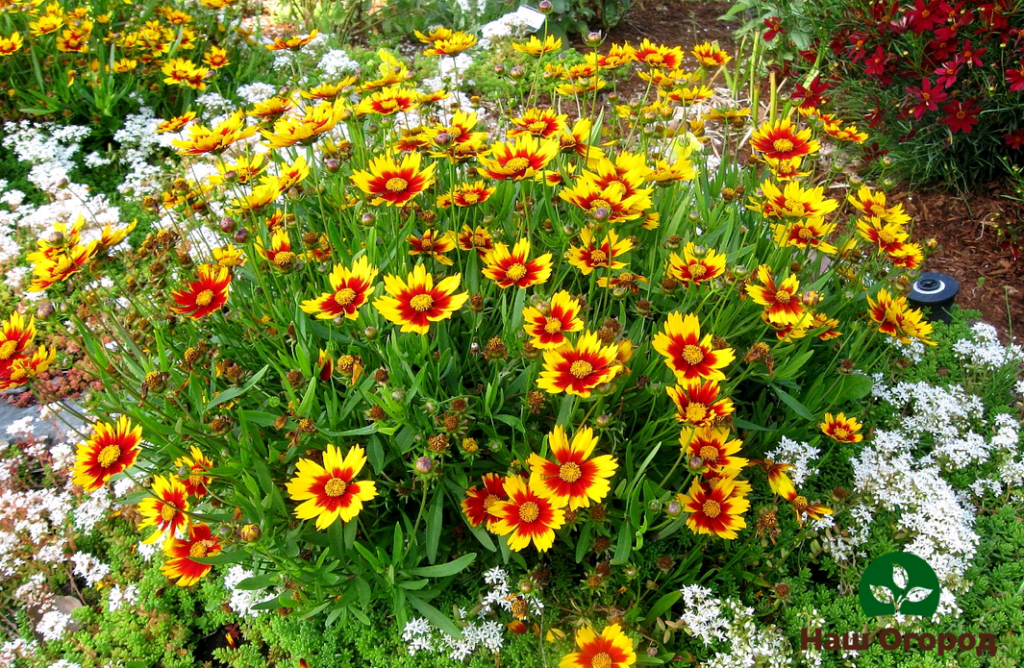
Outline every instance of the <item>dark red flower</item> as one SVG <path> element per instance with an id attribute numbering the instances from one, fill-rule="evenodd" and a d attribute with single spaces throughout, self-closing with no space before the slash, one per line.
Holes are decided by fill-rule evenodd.
<path id="1" fill-rule="evenodd" d="M 945 63 L 934 71 L 938 75 L 937 83 L 946 89 L 951 88 L 956 82 L 960 67 L 962 63 L 957 59 Z"/>
<path id="2" fill-rule="evenodd" d="M 1022 62 L 1019 69 L 1011 69 L 1006 71 L 1006 80 L 1010 85 L 1010 91 L 1024 91 L 1024 62 Z"/>
<path id="3" fill-rule="evenodd" d="M 987 48 L 974 49 L 970 39 L 967 39 L 958 58 L 963 62 L 973 67 L 982 67 L 983 63 L 982 62 L 981 57 L 987 50 Z"/>
<path id="4" fill-rule="evenodd" d="M 934 0 L 927 2 L 916 0 L 914 8 L 907 11 L 906 16 L 909 27 L 914 33 L 919 35 L 932 29 L 943 22 L 947 12 L 953 10 L 948 4 Z"/>
<path id="5" fill-rule="evenodd" d="M 878 76 L 884 75 L 890 59 L 890 55 L 883 50 L 881 46 L 877 46 L 875 52 L 865 60 L 865 73 L 869 75 Z"/>
<path id="6" fill-rule="evenodd" d="M 905 89 L 908 94 L 915 98 L 918 102 L 912 109 L 912 114 L 916 119 L 920 119 L 926 111 L 934 111 L 938 109 L 938 103 L 943 102 L 948 98 L 948 94 L 940 87 L 933 87 L 932 82 L 928 79 L 922 79 L 921 87 L 906 87 Z"/>
<path id="7" fill-rule="evenodd" d="M 764 19 L 764 25 L 767 29 L 763 36 L 765 41 L 771 41 L 779 34 L 785 34 L 786 31 L 783 28 L 781 22 L 781 17 L 774 16 Z"/>
<path id="8" fill-rule="evenodd" d="M 823 95 L 829 88 L 829 84 L 821 82 L 820 77 L 815 77 L 806 88 L 801 84 L 797 84 L 794 92 L 792 96 L 793 101 L 802 100 L 800 107 L 803 108 L 820 107 L 828 99 Z"/>
<path id="9" fill-rule="evenodd" d="M 1024 147 L 1024 128 L 1019 128 L 1004 136 L 1004 141 L 1007 146 L 1012 149 L 1019 150 Z"/>
<path id="10" fill-rule="evenodd" d="M 969 135 L 973 127 L 979 122 L 977 116 L 981 109 L 975 106 L 975 102 L 972 98 L 965 101 L 954 100 L 942 107 L 942 111 L 948 115 L 939 122 L 948 126 L 952 132 L 962 132 Z"/>

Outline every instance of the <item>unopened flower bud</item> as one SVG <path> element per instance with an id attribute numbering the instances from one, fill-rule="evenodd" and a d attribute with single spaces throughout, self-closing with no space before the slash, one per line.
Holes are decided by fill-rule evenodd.
<path id="1" fill-rule="evenodd" d="M 509 75 L 513 80 L 518 81 L 522 79 L 526 75 L 523 69 L 517 66 L 509 70 Z"/>
<path id="2" fill-rule="evenodd" d="M 422 456 L 416 460 L 415 465 L 414 464 L 416 472 L 422 475 L 430 473 L 433 468 L 433 461 L 430 457 Z"/>
<path id="3" fill-rule="evenodd" d="M 543 14 L 548 15 L 553 11 L 553 4 L 548 0 L 541 0 L 537 6 L 538 10 Z"/>
<path id="4" fill-rule="evenodd" d="M 330 173 L 335 173 L 339 171 L 340 167 L 340 163 L 337 159 L 331 158 L 325 161 L 325 166 L 326 170 Z"/>
<path id="5" fill-rule="evenodd" d="M 607 208 L 603 207 L 599 207 L 593 211 L 592 215 L 595 221 L 602 222 L 608 219 L 610 212 Z"/>
<path id="6" fill-rule="evenodd" d="M 246 242 L 249 237 L 249 231 L 243 227 L 236 230 L 233 237 L 236 242 L 241 244 Z"/>
<path id="7" fill-rule="evenodd" d="M 504 65 L 500 64 L 496 64 L 493 69 L 494 73 L 499 76 L 503 75 L 505 73 L 505 69 Z"/>
<path id="8" fill-rule="evenodd" d="M 249 543 L 256 542 L 260 537 L 261 531 L 258 525 L 254 524 L 246 524 L 241 528 L 240 533 L 242 540 Z"/>
<path id="9" fill-rule="evenodd" d="M 222 231 L 226 234 L 232 234 L 235 230 L 237 225 L 235 220 L 229 217 L 225 217 L 221 219 L 219 224 Z"/>
<path id="10" fill-rule="evenodd" d="M 375 222 L 375 218 L 374 214 L 370 212 L 365 212 L 361 217 L 360 221 L 364 226 L 368 227 L 373 226 Z"/>
<path id="11" fill-rule="evenodd" d="M 595 47 L 601 44 L 604 38 L 604 37 L 601 31 L 592 31 L 587 34 L 585 38 L 585 42 L 587 46 Z"/>
<path id="12" fill-rule="evenodd" d="M 673 500 L 666 504 L 664 508 L 665 513 L 671 517 L 678 517 L 682 513 L 683 509 L 681 504 L 677 501 Z"/>

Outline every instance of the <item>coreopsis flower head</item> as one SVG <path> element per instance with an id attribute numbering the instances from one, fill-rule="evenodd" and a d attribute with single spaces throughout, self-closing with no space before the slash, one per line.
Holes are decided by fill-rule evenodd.
<path id="1" fill-rule="evenodd" d="M 824 434 L 835 441 L 845 443 L 855 443 L 863 441 L 863 436 L 859 433 L 863 426 L 854 416 L 847 417 L 844 413 L 840 413 L 834 416 L 830 413 L 825 413 L 823 422 L 819 424 L 819 427 Z"/>
<path id="2" fill-rule="evenodd" d="M 641 286 L 649 283 L 649 279 L 641 275 L 631 272 L 624 271 L 611 277 L 604 276 L 598 277 L 597 284 L 599 287 L 613 290 L 617 289 L 621 289 L 630 294 L 635 296 L 639 293 Z"/>
<path id="3" fill-rule="evenodd" d="M 339 519 L 344 523 L 350 522 L 360 513 L 364 504 L 378 495 L 374 481 L 354 480 L 367 462 L 363 446 L 354 445 L 343 458 L 339 449 L 329 444 L 323 456 L 323 467 L 310 459 L 300 459 L 296 464 L 297 474 L 287 485 L 287 490 L 293 500 L 303 502 L 294 510 L 299 520 L 316 519 L 315 527 L 319 530 L 324 530 Z"/>
<path id="4" fill-rule="evenodd" d="M 127 225 L 116 230 L 109 224 L 105 225 L 101 232 L 101 236 L 97 243 L 97 250 L 104 250 L 112 248 L 123 242 L 127 237 L 137 227 L 137 218 Z"/>
<path id="5" fill-rule="evenodd" d="M 870 318 L 879 325 L 878 330 L 905 343 L 909 343 L 911 339 L 916 339 L 927 345 L 937 345 L 928 338 L 932 331 L 931 324 L 923 320 L 923 315 L 920 310 L 910 308 L 905 296 L 894 297 L 883 287 L 876 295 L 877 301 L 868 296 Z"/>
<path id="6" fill-rule="evenodd" d="M 163 120 L 159 122 L 155 131 L 159 134 L 171 132 L 178 132 L 194 120 L 196 116 L 195 112 L 190 111 L 181 115 L 170 118 L 172 119 Z"/>
<path id="7" fill-rule="evenodd" d="M 478 40 L 475 36 L 460 31 L 454 32 L 448 37 L 443 39 L 434 40 L 429 48 L 424 50 L 423 55 L 428 56 L 454 56 L 470 48 L 476 44 Z"/>
<path id="8" fill-rule="evenodd" d="M 201 319 L 226 305 L 230 289 L 231 275 L 228 268 L 215 265 L 202 265 L 197 268 L 198 280 L 189 283 L 186 288 L 173 291 L 172 298 L 175 303 L 171 307 L 172 311 L 180 314 L 184 314 L 195 320 Z"/>
<path id="9" fill-rule="evenodd" d="M 253 181 L 267 169 L 266 153 L 256 153 L 251 156 L 239 155 L 235 162 L 227 163 L 219 160 L 217 165 L 218 173 L 207 177 L 207 182 L 211 185 L 221 185 L 228 181 L 243 185 Z"/>
<path id="10" fill-rule="evenodd" d="M 546 253 L 531 260 L 529 256 L 530 252 L 530 242 L 526 237 L 518 241 L 510 253 L 507 244 L 497 243 L 485 258 L 486 265 L 482 270 L 484 275 L 495 282 L 503 289 L 514 286 L 521 288 L 544 284 L 550 277 L 552 270 L 552 254 Z"/>
<path id="11" fill-rule="evenodd" d="M 332 377 L 334 373 L 335 363 L 334 357 L 330 353 L 320 348 L 318 352 L 318 357 L 316 365 L 316 375 L 321 382 L 328 382 Z"/>
<path id="12" fill-rule="evenodd" d="M 537 57 L 559 50 L 562 46 L 562 40 L 552 35 L 548 35 L 544 41 L 539 40 L 536 35 L 531 35 L 530 39 L 525 42 L 512 42 L 513 49 L 521 53 Z"/>
<path id="13" fill-rule="evenodd" d="M 134 464 L 140 452 L 142 430 L 140 426 L 133 426 L 126 416 L 121 416 L 115 424 L 96 422 L 93 427 L 93 433 L 87 441 L 79 444 L 76 451 L 76 461 L 73 473 L 73 483 L 81 487 L 87 492 L 93 492 L 100 488 L 113 476 L 125 470 Z"/>
<path id="14" fill-rule="evenodd" d="M 713 89 L 705 85 L 694 85 L 684 87 L 676 88 L 664 93 L 664 98 L 685 106 L 690 106 L 699 104 L 713 97 L 714 93 Z M 658 108 L 652 108 L 653 112 L 658 113 L 664 110 L 671 112 L 671 109 L 666 107 Z"/>
<path id="15" fill-rule="evenodd" d="M 757 279 L 761 285 L 750 283 L 746 286 L 746 293 L 758 304 L 764 306 L 768 320 L 773 323 L 781 325 L 789 325 L 799 323 L 804 314 L 804 307 L 798 294 L 799 288 L 799 279 L 794 275 L 789 276 L 777 285 L 770 268 L 766 265 L 760 265 L 757 272 Z"/>
<path id="16" fill-rule="evenodd" d="M 692 427 L 713 427 L 724 421 L 732 414 L 734 407 L 731 398 L 719 396 L 721 389 L 716 381 L 696 378 L 691 380 L 687 380 L 674 387 L 667 387 L 667 393 L 675 405 L 677 420 Z"/>
<path id="17" fill-rule="evenodd" d="M 575 79 L 570 83 L 566 83 L 560 84 L 555 87 L 555 92 L 560 95 L 570 97 L 584 95 L 587 93 L 601 90 L 605 88 L 607 84 L 606 80 L 598 76 L 590 76 L 592 77 Z"/>
<path id="18" fill-rule="evenodd" d="M 298 144 L 307 145 L 311 144 L 322 135 L 332 130 L 342 118 L 345 112 L 344 101 L 339 99 L 333 102 L 323 101 L 314 106 L 306 107 L 302 116 L 291 116 L 279 119 L 274 123 L 273 130 L 261 130 L 262 135 L 266 141 L 266 145 L 272 148 L 284 148 Z"/>
<path id="19" fill-rule="evenodd" d="M 765 470 L 768 478 L 769 486 L 773 493 L 787 499 L 796 496 L 795 486 L 786 471 L 793 470 L 793 464 L 777 462 L 770 459 L 765 460 L 754 460 L 750 463 L 759 465 Z"/>
<path id="20" fill-rule="evenodd" d="M 495 187 L 487 187 L 484 181 L 480 180 L 473 183 L 462 183 L 453 188 L 450 194 L 452 203 L 456 206 L 461 208 L 472 207 L 486 202 L 496 191 Z"/>
<path id="21" fill-rule="evenodd" d="M 487 157 L 481 155 L 478 159 L 482 167 L 477 168 L 480 175 L 497 180 L 521 180 L 532 177 L 547 166 L 559 151 L 559 141 L 546 139 L 539 140 L 531 134 L 517 136 L 514 142 L 495 142 L 489 150 Z"/>
<path id="22" fill-rule="evenodd" d="M 9 365 L 0 368 L 0 391 L 22 386 L 48 369 L 56 360 L 56 348 L 48 349 L 44 346 L 39 346 L 30 357 L 19 356 L 12 359 Z"/>
<path id="23" fill-rule="evenodd" d="M 558 668 L 628 668 L 636 663 L 636 656 L 632 639 L 625 635 L 618 624 L 613 624 L 606 627 L 598 637 L 590 626 L 584 626 L 577 631 L 575 636 L 576 644 L 580 651 L 568 654 L 562 658 Z"/>
<path id="24" fill-rule="evenodd" d="M 295 102 L 289 97 L 275 96 L 263 101 L 257 102 L 247 114 L 252 117 L 267 121 L 275 119 L 295 108 Z M 261 157 L 263 154 L 256 154 Z"/>
<path id="25" fill-rule="evenodd" d="M 314 29 L 306 36 L 297 35 L 285 40 L 279 37 L 275 37 L 272 43 L 265 45 L 266 49 L 272 51 L 290 50 L 294 52 L 298 51 L 304 46 L 313 41 L 318 36 L 318 30 Z"/>
<path id="26" fill-rule="evenodd" d="M 841 141 L 860 144 L 865 142 L 868 138 L 868 134 L 859 130 L 855 125 L 850 125 L 843 127 L 839 121 L 835 122 L 824 122 L 822 128 L 826 134 L 836 140 Z"/>
<path id="27" fill-rule="evenodd" d="M 770 158 L 764 158 L 764 163 L 772 174 L 776 181 L 791 181 L 795 179 L 801 179 L 811 175 L 811 172 L 800 172 L 800 158 L 792 158 L 788 160 L 773 160 Z"/>
<path id="28" fill-rule="evenodd" d="M 460 250 L 467 251 L 476 251 L 479 258 L 484 259 L 494 247 L 493 237 L 487 228 L 478 226 L 474 229 L 464 224 L 458 236 L 458 243 Z"/>
<path id="29" fill-rule="evenodd" d="M 138 528 L 157 527 L 155 531 L 143 543 L 151 544 L 163 539 L 165 544 L 173 540 L 179 530 L 186 526 L 188 519 L 185 513 L 189 508 L 187 499 L 188 493 L 185 487 L 178 479 L 161 476 L 154 476 L 152 490 L 154 496 L 142 500 L 136 507 L 144 519 Z"/>
<path id="30" fill-rule="evenodd" d="M 923 259 L 923 252 L 920 244 L 914 243 L 903 243 L 900 247 L 889 252 L 887 256 L 894 266 L 912 270 L 920 269 Z"/>
<path id="31" fill-rule="evenodd" d="M 299 93 L 302 98 L 310 100 L 332 100 L 345 91 L 346 88 L 353 86 L 357 81 L 357 77 L 350 76 L 333 83 L 322 83 L 305 90 L 300 90 Z"/>
<path id="32" fill-rule="evenodd" d="M 901 225 L 893 223 L 886 223 L 880 218 L 872 217 L 867 219 L 861 219 L 857 221 L 857 230 L 860 237 L 876 245 L 879 252 L 891 255 L 898 254 L 906 245 L 909 234 Z"/>
<path id="33" fill-rule="evenodd" d="M 632 63 L 637 61 L 637 50 L 627 43 L 621 44 L 613 43 L 610 47 L 607 54 L 599 56 L 598 61 L 598 66 L 603 70 L 609 70 L 618 68 Z"/>
<path id="34" fill-rule="evenodd" d="M 294 162 L 290 164 L 284 163 L 279 165 L 277 181 L 278 187 L 283 194 L 306 178 L 309 174 L 309 168 L 304 156 L 298 155 Z"/>
<path id="35" fill-rule="evenodd" d="M 801 321 L 801 325 L 806 327 L 807 330 L 821 330 L 817 335 L 820 340 L 824 341 L 828 341 L 842 336 L 842 332 L 837 329 L 839 322 L 837 319 L 828 317 L 826 314 L 818 312 L 811 312 L 809 320 Z"/>
<path id="36" fill-rule="evenodd" d="M 433 277 L 427 272 L 423 265 L 417 265 L 404 282 L 399 276 L 389 275 L 384 276 L 385 288 L 390 296 L 377 299 L 372 304 L 386 319 L 397 325 L 401 325 L 401 332 L 428 333 L 430 323 L 451 318 L 452 314 L 464 305 L 469 296 L 467 292 L 454 294 L 460 285 L 461 273 L 444 278 L 435 286 Z"/>
<path id="37" fill-rule="evenodd" d="M 185 587 L 196 583 L 212 570 L 212 565 L 199 563 L 194 559 L 213 557 L 221 553 L 222 547 L 219 539 L 206 524 L 199 523 L 190 525 L 187 538 L 173 538 L 164 546 L 165 562 L 160 571 L 169 579 L 176 580 L 178 586 Z"/>
<path id="38" fill-rule="evenodd" d="M 592 131 L 592 120 L 585 117 L 577 120 L 571 130 L 563 129 L 558 136 L 561 152 L 566 153 L 575 153 L 586 160 L 588 165 L 605 158 L 604 151 L 598 147 L 589 144 Z"/>
<path id="39" fill-rule="evenodd" d="M 649 40 L 645 38 L 635 52 L 635 59 L 653 68 L 671 70 L 679 69 L 682 64 L 684 55 L 681 47 L 669 47 L 665 45 L 656 45 Z"/>
<path id="40" fill-rule="evenodd" d="M 821 144 L 816 140 L 811 139 L 811 130 L 808 128 L 799 132 L 789 119 L 785 118 L 773 124 L 768 121 L 754 132 L 750 141 L 752 148 L 756 150 L 766 159 L 781 160 L 787 160 L 804 156 L 818 152 Z"/>
<path id="41" fill-rule="evenodd" d="M 33 277 L 27 292 L 40 292 L 47 289 L 57 283 L 63 282 L 78 272 L 95 256 L 99 246 L 98 241 L 95 240 L 86 245 L 78 244 L 69 244 L 60 251 L 55 253 L 48 257 L 42 253 L 33 253 L 28 256 L 29 261 L 33 262 Z"/>
<path id="42" fill-rule="evenodd" d="M 570 443 L 562 426 L 558 424 L 549 434 L 549 445 L 553 462 L 535 453 L 530 454 L 528 462 L 531 472 L 529 487 L 539 496 L 548 500 L 557 507 L 567 507 L 571 511 L 590 506 L 591 502 L 600 503 L 610 492 L 609 481 L 619 466 L 612 455 L 591 456 L 598 441 L 590 427 L 584 427 L 577 431 Z"/>
<path id="43" fill-rule="evenodd" d="M 20 313 L 14 310 L 3 324 L 0 333 L 0 369 L 8 367 L 16 359 L 23 356 L 33 341 L 36 333 L 34 318 L 30 317 L 27 324 Z"/>
<path id="44" fill-rule="evenodd" d="M 377 53 L 381 59 L 381 63 L 378 67 L 379 79 L 364 82 L 359 89 L 363 92 L 402 83 L 412 78 L 408 68 L 393 55 L 381 48 Z"/>
<path id="45" fill-rule="evenodd" d="M 232 200 L 228 211 L 234 213 L 241 213 L 258 212 L 275 201 L 285 192 L 282 188 L 282 181 L 278 177 L 268 174 L 263 174 L 260 178 L 258 184 L 253 187 L 250 194 Z"/>
<path id="46" fill-rule="evenodd" d="M 618 236 L 613 230 L 609 230 L 607 234 L 601 242 L 597 242 L 590 227 L 584 227 L 580 234 L 582 247 L 571 246 L 568 251 L 569 263 L 580 270 L 583 275 L 588 275 L 596 269 L 620 269 L 626 267 L 627 263 L 615 260 L 627 253 L 634 247 L 629 238 L 620 240 Z"/>
<path id="47" fill-rule="evenodd" d="M 354 109 L 357 115 L 378 114 L 384 116 L 388 116 L 413 109 L 419 104 L 419 95 L 415 89 L 403 88 L 395 84 L 373 93 L 368 97 L 363 99 Z"/>
<path id="48" fill-rule="evenodd" d="M 225 49 L 215 46 L 211 46 L 207 52 L 203 55 L 203 62 L 212 69 L 219 69 L 226 66 L 230 63 L 227 51 Z"/>
<path id="49" fill-rule="evenodd" d="M 88 41 L 92 26 L 92 22 L 86 22 L 81 26 L 72 27 L 64 30 L 56 39 L 56 47 L 59 52 L 66 53 L 76 53 L 83 54 L 89 52 L 89 46 Z"/>
<path id="50" fill-rule="evenodd" d="M 805 496 L 794 493 L 793 498 L 786 498 L 791 504 L 795 512 L 798 523 L 802 526 L 805 517 L 815 520 L 821 520 L 823 516 L 832 515 L 832 510 L 824 506 L 809 502 Z"/>
<path id="51" fill-rule="evenodd" d="M 205 456 L 199 448 L 191 445 L 189 456 L 178 457 L 173 464 L 179 468 L 184 467 L 188 469 L 189 473 L 183 483 L 188 495 L 198 499 L 206 496 L 211 478 L 205 473 L 214 467 L 212 460 Z"/>
<path id="52" fill-rule="evenodd" d="M 654 169 L 649 172 L 646 180 L 662 185 L 669 185 L 676 182 L 693 180 L 696 176 L 696 171 L 691 160 L 686 157 L 681 157 L 673 162 L 662 160 L 657 160 Z"/>
<path id="53" fill-rule="evenodd" d="M 691 52 L 699 63 L 701 67 L 710 68 L 720 67 L 728 63 L 732 58 L 727 52 L 720 48 L 719 44 L 716 40 L 715 42 L 704 42 L 695 46 Z"/>
<path id="54" fill-rule="evenodd" d="M 537 383 L 538 387 L 552 394 L 564 392 L 584 398 L 588 398 L 594 388 L 613 379 L 617 373 L 619 351 L 616 345 L 602 346 L 596 333 L 587 331 L 583 334 L 575 346 L 568 343 L 556 349 L 544 351 L 544 369 L 541 373 Z"/>
<path id="55" fill-rule="evenodd" d="M 567 126 L 567 114 L 558 114 L 552 109 L 548 108 L 542 109 L 530 108 L 523 111 L 520 116 L 511 118 L 510 121 L 513 127 L 509 128 L 507 135 L 510 138 L 528 134 L 541 138 L 548 138 L 565 130 Z"/>
<path id="56" fill-rule="evenodd" d="M 37 20 L 29 23 L 30 34 L 34 37 L 39 37 L 43 35 L 55 33 L 64 25 L 64 20 L 62 14 L 58 12 L 53 12 L 49 11 L 39 16 Z"/>
<path id="57" fill-rule="evenodd" d="M 426 44 L 431 44 L 439 40 L 450 39 L 454 32 L 453 30 L 442 26 L 432 26 L 425 35 L 417 30 L 413 31 L 417 39 Z"/>
<path id="58" fill-rule="evenodd" d="M 743 444 L 740 439 L 729 439 L 730 431 L 724 427 L 702 428 L 682 427 L 679 440 L 682 454 L 701 459 L 701 473 L 707 481 L 721 477 L 735 478 L 739 471 L 750 463 L 746 458 L 736 456 Z"/>
<path id="59" fill-rule="evenodd" d="M 230 267 L 244 266 L 247 260 L 242 249 L 229 244 L 225 246 L 213 248 L 211 252 L 214 260 L 218 266 L 232 268 Z"/>
<path id="60" fill-rule="evenodd" d="M 201 125 L 195 124 L 188 126 L 188 139 L 176 139 L 171 142 L 178 149 L 181 154 L 197 155 L 214 152 L 218 153 L 240 140 L 245 139 L 255 134 L 257 128 L 254 126 L 246 127 L 244 111 L 237 111 L 211 129 Z"/>
<path id="61" fill-rule="evenodd" d="M 683 506 L 684 512 L 691 513 L 687 520 L 687 526 L 696 534 L 712 534 L 721 538 L 731 540 L 737 537 L 737 531 L 747 526 L 742 516 L 749 508 L 749 502 L 735 480 L 727 477 L 723 477 L 710 482 L 703 482 L 698 477 L 694 479 L 687 493 L 678 495 L 677 499 Z"/>
<path id="62" fill-rule="evenodd" d="M 687 242 L 683 249 L 683 258 L 672 252 L 669 259 L 668 275 L 679 281 L 685 286 L 692 284 L 697 285 L 712 280 L 724 274 L 726 259 L 724 254 L 720 254 L 712 249 L 708 249 L 698 256 L 696 245 L 692 242 Z"/>
<path id="63" fill-rule="evenodd" d="M 584 172 L 570 187 L 563 188 L 558 194 L 560 198 L 578 207 L 594 217 L 608 223 L 619 223 L 639 218 L 652 204 L 650 197 L 651 189 L 636 189 L 632 181 L 638 174 L 634 172 L 622 177 L 610 178 L 606 175 L 596 175 L 590 172 Z"/>
<path id="64" fill-rule="evenodd" d="M 23 39 L 18 31 L 14 31 L 12 34 L 6 37 L 0 36 L 0 57 L 10 56 L 22 48 L 23 44 Z"/>
<path id="65" fill-rule="evenodd" d="M 261 240 L 257 238 L 255 246 L 258 254 L 277 269 L 286 270 L 290 269 L 300 257 L 292 249 L 291 238 L 287 230 L 282 227 L 273 232 L 270 240 L 271 244 L 269 248 L 265 248 Z"/>
<path id="66" fill-rule="evenodd" d="M 804 338 L 807 333 L 807 327 L 811 320 L 811 314 L 808 312 L 804 312 L 796 323 L 783 324 L 771 321 L 766 310 L 759 315 L 763 323 L 773 329 L 778 339 L 783 342 L 791 342 L 797 339 Z"/>
<path id="67" fill-rule="evenodd" d="M 814 248 L 828 255 L 834 255 L 838 249 L 824 240 L 835 230 L 836 223 L 825 223 L 820 217 L 811 219 L 772 224 L 772 228 L 774 232 L 773 240 L 780 247 Z"/>
<path id="68" fill-rule="evenodd" d="M 504 489 L 505 477 L 494 473 L 489 473 L 482 476 L 483 487 L 478 489 L 475 485 L 466 490 L 466 498 L 460 503 L 463 512 L 472 527 L 476 527 L 486 522 L 489 531 L 496 519 L 491 511 L 497 503 L 507 500 L 507 496 Z"/>
<path id="69" fill-rule="evenodd" d="M 187 59 L 181 58 L 173 58 L 164 63 L 161 71 L 166 75 L 164 82 L 170 85 L 186 86 L 196 90 L 205 90 L 206 85 L 204 80 L 209 72 L 209 68 L 196 66 Z"/>
<path id="70" fill-rule="evenodd" d="M 546 315 L 532 305 L 523 309 L 524 328 L 530 339 L 530 343 L 536 348 L 542 350 L 557 349 L 568 342 L 566 334 L 582 331 L 583 323 L 579 316 L 582 310 L 581 303 L 564 290 L 555 294 L 552 298 Z"/>
<path id="71" fill-rule="evenodd" d="M 496 518 L 489 528 L 497 535 L 509 535 L 508 544 L 510 549 L 517 552 L 526 548 L 532 542 L 538 551 L 543 552 L 551 548 L 555 537 L 555 532 L 565 524 L 565 510 L 554 505 L 551 501 L 540 496 L 517 475 L 512 475 L 507 477 L 504 483 L 504 491 L 509 500 L 494 502 L 489 512 Z"/>
<path id="72" fill-rule="evenodd" d="M 134 59 L 123 58 L 113 62 L 113 71 L 118 74 L 124 74 L 135 70 L 138 65 L 138 61 Z"/>
<path id="73" fill-rule="evenodd" d="M 684 84 L 699 81 L 699 73 L 696 79 L 689 72 L 681 70 L 651 70 L 647 72 L 639 72 L 638 77 L 642 80 L 646 81 L 656 88 L 659 93 L 665 92 Z"/>
<path id="74" fill-rule="evenodd" d="M 413 128 L 402 128 L 400 137 L 392 146 L 392 150 L 399 153 L 414 152 L 422 150 L 430 146 L 430 138 L 426 131 L 420 126 Z"/>
<path id="75" fill-rule="evenodd" d="M 911 219 L 904 211 L 903 205 L 899 203 L 891 207 L 887 207 L 887 199 L 885 193 L 881 191 L 872 192 L 866 185 L 862 185 L 855 195 L 849 195 L 847 199 L 854 208 L 869 218 L 876 218 L 885 223 L 901 227 L 909 223 Z"/>
<path id="76" fill-rule="evenodd" d="M 684 317 L 680 312 L 669 313 L 664 330 L 657 333 L 653 340 L 653 348 L 664 357 L 666 364 L 674 373 L 679 382 L 700 378 L 715 380 L 725 380 L 725 374 L 721 371 L 735 359 L 733 348 L 714 349 L 713 344 L 713 335 L 706 334 L 701 338 L 699 319 L 696 314 L 688 314 Z"/>
<path id="77" fill-rule="evenodd" d="M 383 205 L 403 207 L 414 197 L 432 185 L 435 178 L 436 162 L 421 170 L 421 153 L 411 153 L 403 156 L 399 164 L 391 155 L 380 155 L 370 161 L 368 171 L 359 170 L 353 171 L 352 182 L 365 193 L 373 197 L 370 204 L 377 206 Z"/>
<path id="78" fill-rule="evenodd" d="M 407 253 L 411 256 L 426 256 L 431 257 L 441 264 L 449 266 L 453 264 L 452 260 L 445 255 L 456 247 L 456 238 L 453 232 L 441 232 L 436 229 L 428 229 L 420 236 L 410 235 L 405 239 L 412 247 Z"/>

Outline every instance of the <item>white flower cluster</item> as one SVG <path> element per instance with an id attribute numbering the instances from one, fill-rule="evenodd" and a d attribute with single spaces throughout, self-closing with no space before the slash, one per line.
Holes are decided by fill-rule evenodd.
<path id="1" fill-rule="evenodd" d="M 1024 348 L 1016 344 L 1004 345 L 1000 343 L 997 330 L 992 326 L 983 322 L 978 322 L 971 327 L 973 338 L 958 340 L 953 347 L 954 352 L 966 365 L 989 369 L 998 369 L 1013 364 L 1019 364 L 1024 361 Z"/>
<path id="2" fill-rule="evenodd" d="M 360 68 L 359 64 L 349 56 L 345 50 L 334 50 L 326 51 L 318 63 L 317 68 L 323 75 L 329 78 L 340 78 L 342 75 L 356 73 Z"/>
<path id="3" fill-rule="evenodd" d="M 256 617 L 266 611 L 252 609 L 257 605 L 275 598 L 275 593 L 268 596 L 263 591 L 238 589 L 237 585 L 243 580 L 253 577 L 253 573 L 235 564 L 224 574 L 224 584 L 230 595 L 229 603 L 233 611 L 241 617 Z"/>
<path id="4" fill-rule="evenodd" d="M 507 611 L 511 610 L 511 603 L 508 599 L 510 592 L 508 580 L 508 573 L 499 567 L 495 567 L 484 573 L 484 582 L 491 588 L 484 596 L 479 613 L 481 617 L 499 609 Z"/>
<path id="5" fill-rule="evenodd" d="M 124 124 L 115 134 L 114 138 L 122 148 L 121 162 L 127 169 L 127 175 L 123 183 L 117 188 L 122 194 L 143 194 L 155 188 L 157 178 L 163 170 L 153 160 L 159 149 L 170 145 L 170 138 L 156 133 L 156 129 L 159 122 L 150 108 L 142 107 L 138 113 L 126 116 Z"/>
<path id="6" fill-rule="evenodd" d="M 93 555 L 83 552 L 79 552 L 71 556 L 71 560 L 74 565 L 74 574 L 83 578 L 89 587 L 94 587 L 102 581 L 111 571 L 110 566 L 103 563 Z"/>
<path id="7" fill-rule="evenodd" d="M 766 456 L 774 461 L 792 464 L 793 468 L 786 472 L 798 488 L 810 477 L 817 474 L 819 468 L 811 462 L 820 456 L 820 449 L 805 442 L 798 442 L 784 436 L 780 440 L 777 448 L 767 453 Z"/>
<path id="8" fill-rule="evenodd" d="M 126 605 L 132 605 L 138 600 L 139 590 L 136 584 L 131 584 L 124 588 L 117 584 L 113 584 L 108 591 L 108 610 L 113 613 Z"/>
<path id="9" fill-rule="evenodd" d="M 684 629 L 693 636 L 701 638 L 706 646 L 716 644 L 724 648 L 700 663 L 708 668 L 782 668 L 792 665 L 792 649 L 788 640 L 772 626 L 762 627 L 755 622 L 754 610 L 733 599 L 723 601 L 713 596 L 712 590 L 696 585 L 689 585 L 681 589 L 684 610 L 681 619 Z"/>
<path id="10" fill-rule="evenodd" d="M 237 89 L 237 93 L 240 99 L 248 105 L 254 105 L 267 100 L 273 97 L 277 94 L 277 90 L 273 85 L 260 82 L 253 82 L 253 83 L 242 85 Z"/>

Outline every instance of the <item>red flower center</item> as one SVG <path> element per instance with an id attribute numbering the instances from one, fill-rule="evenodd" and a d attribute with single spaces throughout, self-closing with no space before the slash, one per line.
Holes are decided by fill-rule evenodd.
<path id="1" fill-rule="evenodd" d="M 324 488 L 325 494 L 330 497 L 341 497 L 345 492 L 348 484 L 343 480 L 339 478 L 331 478 L 326 484 Z"/>
<path id="2" fill-rule="evenodd" d="M 537 520 L 540 514 L 540 509 L 536 502 L 527 502 L 521 505 L 518 510 L 518 515 L 521 521 L 531 523 Z"/>
<path id="3" fill-rule="evenodd" d="M 107 468 L 114 464 L 121 456 L 121 451 L 119 447 L 115 445 L 108 445 L 101 450 L 97 458 L 97 462 L 102 468 Z"/>
<path id="4" fill-rule="evenodd" d="M 721 513 L 721 505 L 716 501 L 712 499 L 706 499 L 702 506 L 702 511 L 705 516 L 711 519 L 717 518 Z"/>

